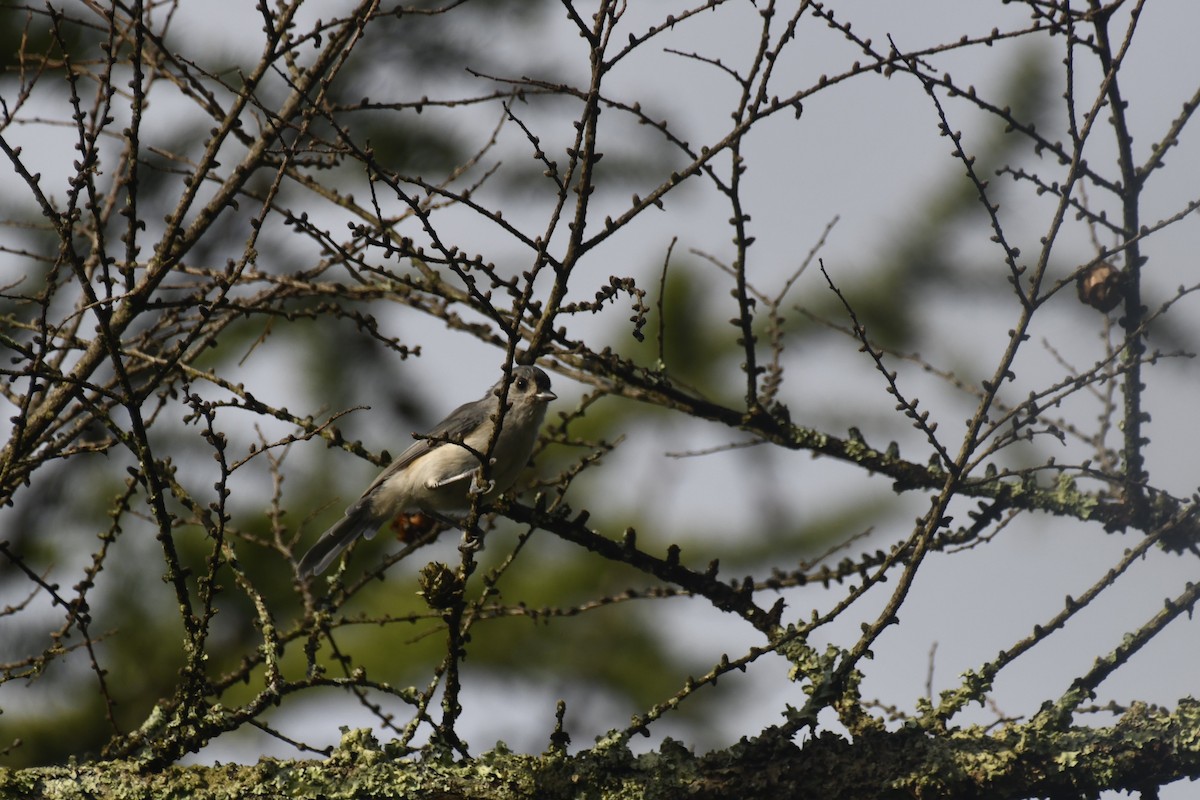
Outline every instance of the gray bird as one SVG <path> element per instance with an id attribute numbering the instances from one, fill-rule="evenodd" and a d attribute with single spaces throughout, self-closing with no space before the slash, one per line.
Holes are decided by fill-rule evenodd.
<path id="1" fill-rule="evenodd" d="M 372 538 L 381 525 L 402 512 L 415 510 L 439 512 L 469 509 L 473 485 L 487 499 L 506 491 L 515 481 L 531 455 L 549 402 L 556 399 L 545 371 L 533 366 L 513 367 L 507 395 L 507 406 L 486 473 L 489 484 L 480 487 L 477 477 L 499 413 L 499 395 L 506 382 L 503 378 L 480 399 L 458 407 L 429 432 L 428 436 L 411 445 L 382 472 L 355 503 L 348 507 L 342 519 L 326 530 L 298 564 L 302 579 L 325 571 L 344 549 L 361 536 Z"/>

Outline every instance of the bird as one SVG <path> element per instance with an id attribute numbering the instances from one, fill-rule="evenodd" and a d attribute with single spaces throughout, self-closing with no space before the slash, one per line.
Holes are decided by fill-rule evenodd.
<path id="1" fill-rule="evenodd" d="M 537 366 L 515 366 L 479 399 L 459 406 L 431 430 L 399 455 L 370 485 L 356 502 L 347 507 L 342 518 L 325 531 L 305 554 L 297 567 L 303 581 L 326 570 L 348 546 L 361 537 L 372 538 L 382 524 L 404 511 L 451 512 L 470 508 L 472 494 L 482 494 L 488 500 L 511 487 L 529 460 L 543 422 L 548 404 L 558 398 L 551 390 L 549 376 Z M 484 476 L 487 483 L 480 480 L 484 456 L 492 440 L 497 418 L 501 422 Z M 508 385 L 506 410 L 500 419 L 500 396 Z"/>

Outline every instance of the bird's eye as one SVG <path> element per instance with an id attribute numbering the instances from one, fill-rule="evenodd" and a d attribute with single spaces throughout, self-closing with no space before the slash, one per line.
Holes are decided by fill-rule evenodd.
<path id="1" fill-rule="evenodd" d="M 516 386 L 519 391 L 524 391 L 527 387 L 528 383 L 526 379 L 522 378 L 517 380 Z"/>

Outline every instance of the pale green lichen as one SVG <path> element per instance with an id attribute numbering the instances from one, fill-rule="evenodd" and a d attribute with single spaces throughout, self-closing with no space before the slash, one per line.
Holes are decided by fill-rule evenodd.
<path id="1" fill-rule="evenodd" d="M 654 800 L 694 795 L 819 797 L 903 796 L 907 797 L 1020 796 L 1069 793 L 1073 796 L 1096 796 L 1101 788 L 1119 788 L 1133 775 L 1145 778 L 1148 760 L 1162 783 L 1200 773 L 1200 703 L 1188 698 L 1172 711 L 1134 703 L 1109 727 L 1063 727 L 1056 713 L 995 727 L 974 726 L 930 732 L 916 720 L 896 731 L 869 730 L 851 740 L 826 732 L 815 734 L 799 747 L 789 736 L 766 733 L 699 757 L 681 743 L 666 739 L 656 751 L 635 756 L 612 736 L 605 745 L 571 756 L 558 751 L 540 755 L 514 754 L 501 744 L 472 760 L 453 759 L 444 751 L 417 758 L 397 756 L 368 729 L 346 730 L 338 747 L 326 761 L 261 760 L 255 765 L 179 766 L 146 773 L 134 762 L 105 762 L 18 770 L 0 769 L 0 800 L 39 798 L 50 800 L 233 800 L 237 798 L 325 798 L 329 800 L 460 797 L 512 800 L 535 797 L 544 800 Z"/>
<path id="2" fill-rule="evenodd" d="M 1075 480 L 1067 472 L 1063 472 L 1058 475 L 1052 496 L 1054 500 L 1062 506 L 1072 509 L 1078 518 L 1082 520 L 1090 519 L 1092 511 L 1098 506 L 1099 502 L 1096 496 L 1078 490 Z"/>

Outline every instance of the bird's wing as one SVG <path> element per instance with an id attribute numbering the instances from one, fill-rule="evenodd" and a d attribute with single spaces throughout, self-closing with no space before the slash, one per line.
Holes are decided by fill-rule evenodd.
<path id="1" fill-rule="evenodd" d="M 477 471 L 477 467 L 473 467 L 464 472 L 434 481 L 430 481 L 425 485 L 432 490 L 439 489 L 465 479 L 472 477 Z"/>
<path id="2" fill-rule="evenodd" d="M 457 408 L 427 434 L 428 438 L 423 438 L 415 442 L 399 455 L 372 483 L 363 493 L 362 498 L 366 498 L 380 485 L 421 457 L 439 447 L 447 445 L 447 441 L 460 441 L 466 438 L 476 423 L 472 421 L 472 415 L 465 412 L 475 403 L 467 403 Z M 443 482 L 449 483 L 463 476 L 456 476 Z"/>

